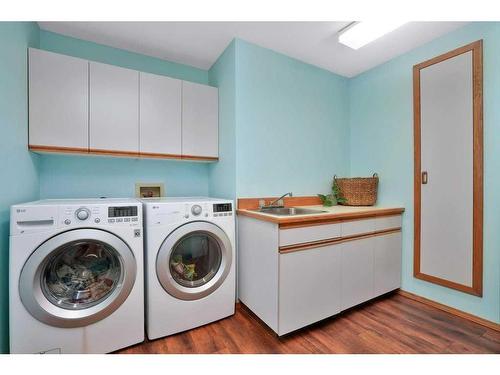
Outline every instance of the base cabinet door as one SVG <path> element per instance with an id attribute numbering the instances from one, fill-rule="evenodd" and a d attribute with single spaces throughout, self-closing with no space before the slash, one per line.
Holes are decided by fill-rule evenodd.
<path id="1" fill-rule="evenodd" d="M 90 151 L 111 151 L 138 154 L 139 150 L 139 72 L 132 70 L 105 64 L 90 62 Z"/>
<path id="2" fill-rule="evenodd" d="M 398 288 L 401 286 L 401 266 L 402 256 L 401 252 L 402 246 L 401 240 L 402 242 L 401 232 L 397 232 L 395 233 L 379 236 L 373 238 L 374 246 L 373 254 L 374 256 L 374 295 L 377 296 L 388 292 Z"/>
<path id="3" fill-rule="evenodd" d="M 341 245 L 331 245 L 312 249 L 280 254 L 279 259 L 279 317 L 278 321 L 279 335 L 283 335 L 338 313 L 341 308 L 340 298 L 341 286 Z"/>
<path id="4" fill-rule="evenodd" d="M 205 157 L 218 158 L 218 89 L 214 87 L 183 81 L 182 84 L 182 154 L 187 157 Z"/>
<path id="5" fill-rule="evenodd" d="M 346 242 L 341 244 L 341 261 L 342 281 L 341 279 L 342 291 L 341 295 L 342 303 L 342 310 L 344 310 L 366 301 L 373 297 L 373 238 L 362 239 Z"/>
<path id="6" fill-rule="evenodd" d="M 29 48 L 29 145 L 34 146 L 44 146 L 49 147 L 79 149 L 86 152 L 88 148 L 88 61 L 37 49 Z"/>

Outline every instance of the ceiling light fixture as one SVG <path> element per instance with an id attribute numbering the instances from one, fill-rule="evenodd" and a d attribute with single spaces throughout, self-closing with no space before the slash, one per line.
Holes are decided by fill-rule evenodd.
<path id="1" fill-rule="evenodd" d="M 389 33 L 406 23 L 407 22 L 395 21 L 373 22 L 366 21 L 368 22 L 353 22 L 338 33 L 338 42 L 356 50 L 388 33 Z"/>

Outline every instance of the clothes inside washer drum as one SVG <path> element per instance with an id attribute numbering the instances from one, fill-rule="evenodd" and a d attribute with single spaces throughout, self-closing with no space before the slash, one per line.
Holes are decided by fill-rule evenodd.
<path id="1" fill-rule="evenodd" d="M 106 244 L 96 240 L 73 241 L 57 249 L 51 254 L 51 258 L 47 261 L 41 275 L 42 289 L 44 294 L 49 301 L 58 307 L 75 310 L 79 310 L 96 305 L 104 299 L 116 288 L 121 276 L 120 256 L 113 248 Z"/>

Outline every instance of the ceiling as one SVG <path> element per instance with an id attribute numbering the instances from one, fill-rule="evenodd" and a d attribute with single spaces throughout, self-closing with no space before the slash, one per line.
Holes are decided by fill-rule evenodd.
<path id="1" fill-rule="evenodd" d="M 94 42 L 204 69 L 209 69 L 231 41 L 235 37 L 251 42 L 347 77 L 352 77 L 400 55 L 464 25 L 466 22 L 411 22 L 357 50 L 353 50 L 337 42 L 337 32 L 350 23 L 346 22 L 38 22 L 42 29 Z"/>

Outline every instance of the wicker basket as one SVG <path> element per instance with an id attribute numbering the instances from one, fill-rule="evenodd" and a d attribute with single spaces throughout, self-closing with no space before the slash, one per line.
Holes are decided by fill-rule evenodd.
<path id="1" fill-rule="evenodd" d="M 355 178 L 338 178 L 334 175 L 334 184 L 337 184 L 340 192 L 340 197 L 345 199 L 346 201 L 339 204 L 350 206 L 371 206 L 375 204 L 377 199 L 378 176 L 375 172 L 372 177 L 364 178 L 359 177 Z"/>

